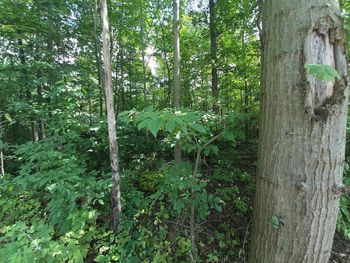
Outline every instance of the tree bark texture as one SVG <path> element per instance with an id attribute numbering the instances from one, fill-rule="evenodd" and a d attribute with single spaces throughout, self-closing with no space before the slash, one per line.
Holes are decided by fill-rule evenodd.
<path id="1" fill-rule="evenodd" d="M 263 4 L 263 68 L 261 88 L 261 109 L 259 150 L 257 180 L 251 247 L 249 263 L 271 263 L 275 262 L 292 263 L 324 263 L 328 262 L 331 251 L 339 204 L 339 199 L 342 188 L 342 180 L 345 145 L 345 135 L 348 97 L 348 83 L 346 54 L 344 46 L 344 33 L 337 1 L 319 0 L 265 0 Z M 305 69 L 305 64 L 324 64 L 331 65 L 339 72 L 340 78 L 330 82 L 320 81 L 313 76 L 308 75 Z"/>
<path id="2" fill-rule="evenodd" d="M 101 0 L 101 13 L 103 30 L 102 31 L 103 45 L 103 49 L 102 53 L 103 55 L 104 77 L 105 92 L 106 98 L 106 103 L 108 123 L 109 144 L 110 152 L 110 162 L 112 173 L 112 179 L 113 183 L 112 192 L 112 222 L 113 230 L 116 232 L 118 229 L 119 214 L 121 210 L 121 203 L 120 180 L 118 156 L 118 149 L 116 129 L 116 119 L 114 105 L 114 100 L 112 86 L 111 60 L 110 55 L 109 25 L 108 19 L 107 0 Z"/>

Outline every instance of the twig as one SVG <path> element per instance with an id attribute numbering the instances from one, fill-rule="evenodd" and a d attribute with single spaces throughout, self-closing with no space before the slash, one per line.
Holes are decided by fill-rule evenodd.
<path id="1" fill-rule="evenodd" d="M 246 262 L 246 257 L 245 248 L 245 244 L 246 244 L 249 232 L 249 228 L 251 223 L 251 221 L 249 221 L 246 228 L 244 240 L 243 239 L 243 244 L 242 249 L 244 258 L 244 262 Z"/>

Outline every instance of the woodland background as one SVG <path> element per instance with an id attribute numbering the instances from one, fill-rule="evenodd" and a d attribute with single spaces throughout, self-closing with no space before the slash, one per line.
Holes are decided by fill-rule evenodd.
<path id="1" fill-rule="evenodd" d="M 198 254 L 202 262 L 246 262 L 248 249 L 255 184 L 259 110 L 260 60 L 260 22 L 259 1 L 242 0 L 212 1 L 197 1 L 183 0 L 180 5 L 181 111 L 173 111 L 173 41 L 171 0 L 109 0 L 109 11 L 113 90 L 118 117 L 117 126 L 122 196 L 122 210 L 118 236 L 111 229 L 111 184 L 107 128 L 103 80 L 100 4 L 95 0 L 0 0 L 0 147 L 3 161 L 0 182 L 0 262 L 187 262 L 191 253 L 191 230 L 195 231 Z M 350 196 L 342 195 L 333 256 L 334 262 L 349 262 L 350 216 Z M 346 29 L 350 29 L 350 2 L 341 1 Z M 346 150 L 345 185 L 350 186 L 349 148 Z M 174 163 L 174 145 L 179 145 L 182 152 L 182 162 Z M 194 229 L 190 222 L 192 206 L 195 210 Z M 200 176 L 193 176 L 194 169 L 198 169 Z M 213 83 L 213 74 L 217 74 L 217 84 Z M 200 150 L 200 159 L 195 158 Z"/>

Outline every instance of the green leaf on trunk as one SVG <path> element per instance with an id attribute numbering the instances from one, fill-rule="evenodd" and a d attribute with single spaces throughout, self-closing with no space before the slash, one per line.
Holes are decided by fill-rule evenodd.
<path id="1" fill-rule="evenodd" d="M 333 68 L 329 65 L 321 64 L 306 64 L 305 67 L 308 71 L 308 74 L 311 75 L 315 75 L 315 76 L 317 80 L 330 81 L 334 80 L 336 77 L 340 78 L 339 73 Z"/>

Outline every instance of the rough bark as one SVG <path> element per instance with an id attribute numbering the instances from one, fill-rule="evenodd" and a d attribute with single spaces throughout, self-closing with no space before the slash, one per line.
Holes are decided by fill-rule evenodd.
<path id="1" fill-rule="evenodd" d="M 118 149 L 116 129 L 116 119 L 114 105 L 114 100 L 112 86 L 111 60 L 110 55 L 109 25 L 108 19 L 107 0 L 101 0 L 101 12 L 103 31 L 102 29 L 103 46 L 103 50 L 102 52 L 103 56 L 104 78 L 105 92 L 108 123 L 109 146 L 110 150 L 110 162 L 112 173 L 112 179 L 113 183 L 112 192 L 112 226 L 115 233 L 118 229 L 119 214 L 121 210 L 121 202 L 119 165 L 118 158 Z"/>
<path id="2" fill-rule="evenodd" d="M 348 83 L 346 57 L 344 45 L 344 35 L 337 1 L 319 0 L 271 0 L 263 2 L 263 71 L 261 87 L 261 114 L 257 183 L 251 244 L 250 263 L 290 262 L 327 263 L 330 256 L 339 204 L 339 197 L 342 187 L 342 178 L 344 157 Z M 341 77 L 333 82 L 318 81 L 312 76 L 307 75 L 304 64 L 329 64 L 336 68 Z M 278 225 L 271 222 L 278 217 Z"/>
<path id="3" fill-rule="evenodd" d="M 217 66 L 218 62 L 217 53 L 217 46 L 216 13 L 216 5 L 215 0 L 209 0 L 209 18 L 210 40 L 210 46 L 211 54 L 210 52 L 211 62 L 211 67 L 212 89 L 212 95 L 214 100 L 213 104 L 213 108 L 214 112 L 218 113 L 219 111 L 218 101 L 219 97 L 218 80 Z"/>
<path id="4" fill-rule="evenodd" d="M 173 0 L 173 27 L 174 49 L 174 106 L 176 110 L 180 110 L 180 45 L 179 30 L 180 8 L 179 10 L 180 5 L 180 1 L 178 0 Z M 181 151 L 180 147 L 177 143 L 174 150 L 175 160 L 178 163 L 181 159 Z"/>

